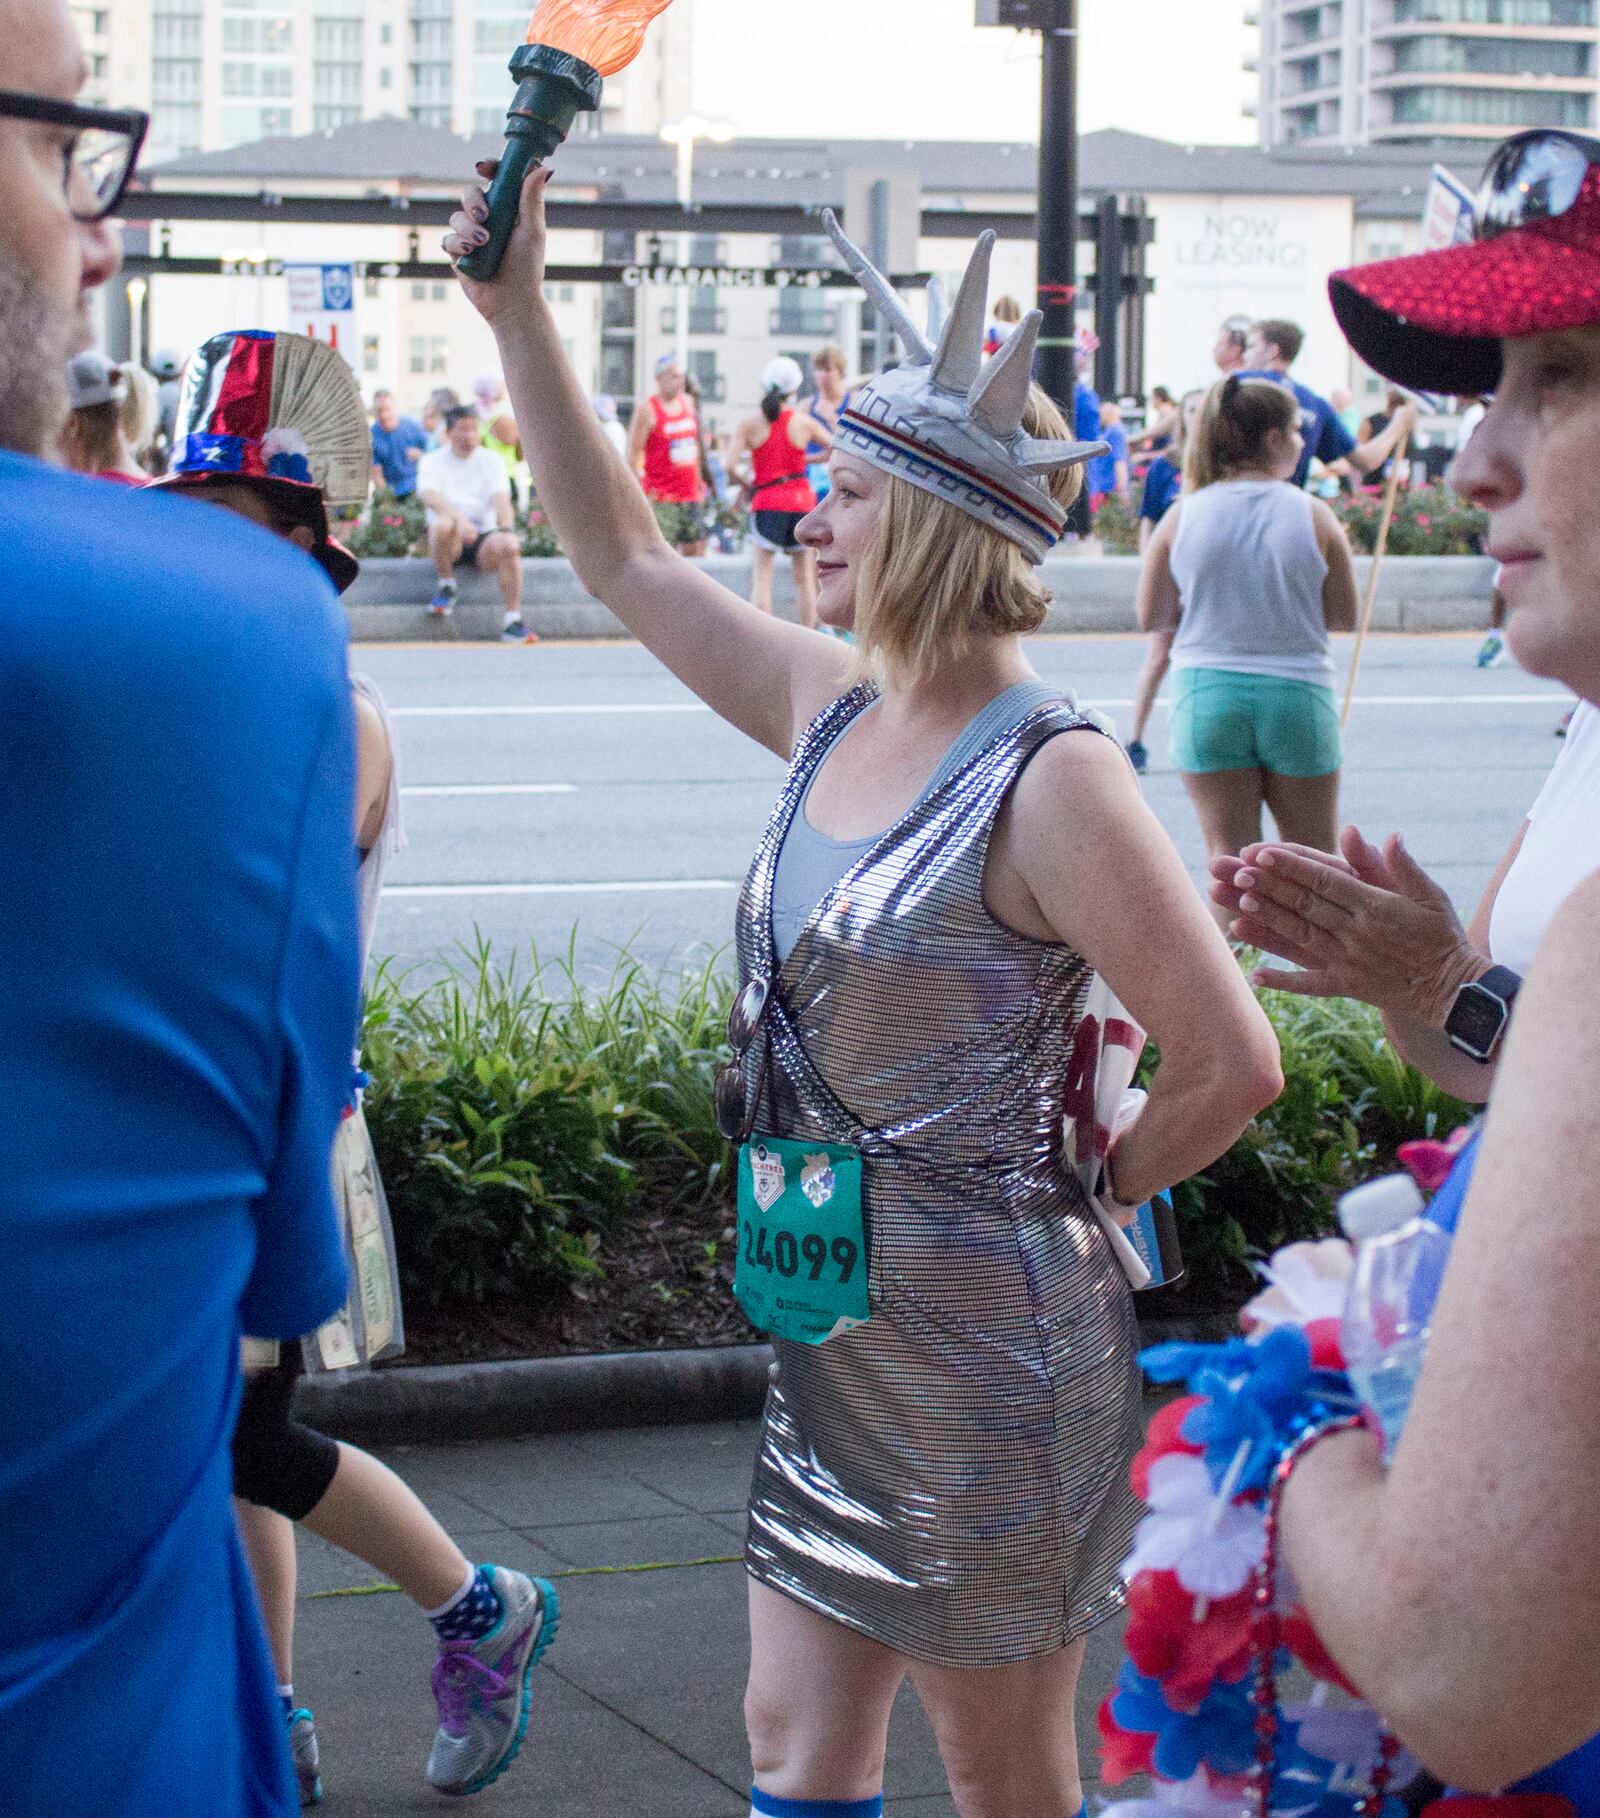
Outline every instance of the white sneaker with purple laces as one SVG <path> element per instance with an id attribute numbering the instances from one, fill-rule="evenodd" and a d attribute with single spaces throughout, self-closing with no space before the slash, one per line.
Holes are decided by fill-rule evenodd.
<path id="1" fill-rule="evenodd" d="M 502 1605 L 502 1616 L 494 1628 L 478 1640 L 442 1642 L 431 1680 L 441 1720 L 427 1764 L 427 1779 L 436 1790 L 449 1795 L 469 1795 L 481 1791 L 508 1769 L 520 1751 L 530 1712 L 532 1670 L 555 1636 L 560 1609 L 554 1587 L 547 1581 L 488 1564 L 484 1568 Z"/>

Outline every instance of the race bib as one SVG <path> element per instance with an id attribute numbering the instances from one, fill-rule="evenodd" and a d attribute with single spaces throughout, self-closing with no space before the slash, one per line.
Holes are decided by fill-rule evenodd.
<path id="1" fill-rule="evenodd" d="M 780 1338 L 817 1345 L 868 1320 L 868 1252 L 862 1200 L 862 1160 L 858 1151 L 846 1145 L 762 1138 L 742 1146 L 739 1159 L 737 1204 L 739 1249 L 734 1286 L 735 1296 L 756 1327 Z"/>
<path id="2" fill-rule="evenodd" d="M 698 437 L 695 433 L 674 438 L 669 444 L 669 459 L 672 465 L 682 467 L 698 467 L 699 457 Z"/>

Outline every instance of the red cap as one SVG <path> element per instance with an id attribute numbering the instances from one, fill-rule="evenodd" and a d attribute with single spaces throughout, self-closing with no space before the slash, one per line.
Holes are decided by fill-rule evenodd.
<path id="1" fill-rule="evenodd" d="M 1600 324 L 1600 168 L 1590 168 L 1572 205 L 1563 214 L 1504 232 L 1494 238 L 1340 271 L 1329 279 L 1329 295 L 1340 326 L 1356 353 L 1379 374 L 1410 389 L 1461 396 L 1491 393 L 1500 381 L 1502 339 Z"/>

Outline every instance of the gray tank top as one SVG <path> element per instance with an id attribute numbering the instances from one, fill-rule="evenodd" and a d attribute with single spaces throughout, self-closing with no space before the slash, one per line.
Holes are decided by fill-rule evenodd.
<path id="1" fill-rule="evenodd" d="M 817 762 L 779 853 L 775 870 L 771 913 L 774 939 L 780 963 L 788 960 L 819 903 L 882 836 L 882 831 L 857 840 L 839 841 L 824 836 L 810 824 L 806 811 L 812 787 L 835 742 L 855 719 L 854 715 L 842 725 Z M 1066 698 L 1058 687 L 1032 680 L 1012 685 L 979 711 L 952 743 L 917 798 L 918 804 L 951 778 L 995 738 L 1010 730 L 1040 705 Z M 874 711 L 877 703 L 873 702 L 862 713 Z"/>

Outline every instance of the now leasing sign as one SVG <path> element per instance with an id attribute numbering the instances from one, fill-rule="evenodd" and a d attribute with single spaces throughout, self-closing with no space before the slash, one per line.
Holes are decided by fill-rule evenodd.
<path id="1" fill-rule="evenodd" d="M 1286 318 L 1302 326 L 1307 344 L 1295 368 L 1296 377 L 1323 393 L 1347 381 L 1349 355 L 1334 323 L 1325 288 L 1328 273 L 1351 262 L 1353 209 L 1349 197 L 1152 196 L 1148 205 L 1157 225 L 1147 264 L 1156 285 L 1147 307 L 1146 371 L 1152 380 L 1181 388 L 1210 383 L 1217 373 L 1211 355 L 1220 323 L 1229 316 Z"/>

